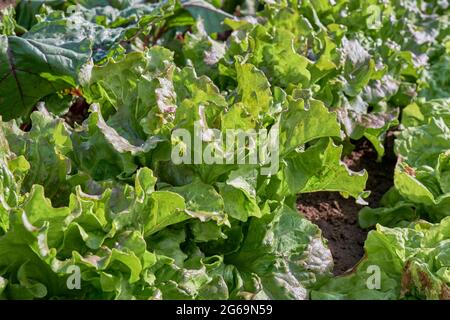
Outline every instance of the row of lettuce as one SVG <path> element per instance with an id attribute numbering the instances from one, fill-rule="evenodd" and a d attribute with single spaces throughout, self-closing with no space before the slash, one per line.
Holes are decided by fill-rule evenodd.
<path id="1" fill-rule="evenodd" d="M 442 2 L 402 1 L 268 1 L 241 6 L 251 15 L 234 17 L 235 2 L 169 1 L 152 4 L 141 1 L 85 1 L 72 8 L 70 1 L 20 1 L 16 8 L 3 10 L 0 34 L 0 112 L 3 118 L 0 133 L 1 166 L 0 193 L 0 297 L 8 299 L 41 298 L 118 299 L 235 299 L 446 298 L 448 293 L 450 259 L 446 247 L 450 235 L 446 211 L 449 182 L 449 82 L 442 68 L 448 68 L 448 10 Z M 332 278 L 333 260 L 318 227 L 299 215 L 295 207 L 296 194 L 323 191 L 337 191 L 364 204 L 367 172 L 351 172 L 340 159 L 351 147 L 350 139 L 368 138 L 382 158 L 384 136 L 389 128 L 396 125 L 402 108 L 401 131 L 395 147 L 399 157 L 394 186 L 383 199 L 383 208 L 363 209 L 359 218 L 363 228 L 383 224 L 370 232 L 365 245 L 367 256 L 350 276 Z M 173 164 L 170 151 L 176 143 L 170 133 L 181 128 L 193 133 L 196 122 L 206 131 L 224 132 L 228 129 L 279 129 L 279 171 L 269 176 L 261 174 L 262 165 L 196 164 Z M 65 120 L 69 107 L 81 96 L 91 105 L 89 115 L 82 125 L 69 125 Z M 381 288 L 367 289 L 368 267 L 374 265 L 382 269 Z M 215 140 L 206 134 L 202 137 L 204 149 Z M 421 217 L 436 223 L 413 222 Z M 217 7 L 233 8 L 229 14 Z M 30 122 L 31 131 L 20 130 Z M 226 155 L 227 150 L 222 147 L 215 150 Z M 82 280 L 76 285 L 77 271 Z"/>

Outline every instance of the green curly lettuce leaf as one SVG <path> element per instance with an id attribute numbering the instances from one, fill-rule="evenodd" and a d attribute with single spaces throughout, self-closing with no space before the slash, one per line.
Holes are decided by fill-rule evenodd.
<path id="1" fill-rule="evenodd" d="M 374 299 L 378 300 L 393 299 L 448 299 L 450 280 L 448 273 L 450 262 L 448 253 L 449 247 L 449 233 L 450 219 L 447 217 L 437 224 L 432 224 L 422 221 L 417 222 L 405 227 L 389 228 L 378 225 L 376 230 L 370 232 L 365 243 L 366 256 L 351 273 L 331 279 L 311 294 L 311 299 Z M 378 281 L 373 277 L 379 277 Z"/>

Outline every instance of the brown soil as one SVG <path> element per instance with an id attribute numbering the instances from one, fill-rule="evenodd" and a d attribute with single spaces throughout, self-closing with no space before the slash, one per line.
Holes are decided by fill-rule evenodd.
<path id="1" fill-rule="evenodd" d="M 368 232 L 360 228 L 358 224 L 358 212 L 363 206 L 356 204 L 354 198 L 345 199 L 337 192 L 318 192 L 300 195 L 297 202 L 298 209 L 310 220 L 320 227 L 332 253 L 334 261 L 334 274 L 338 275 L 352 269 L 364 254 L 363 246 Z M 377 207 L 382 196 L 393 184 L 393 175 L 396 159 L 393 150 L 393 131 L 389 131 L 385 144 L 386 153 L 381 162 L 377 162 L 377 155 L 372 145 L 366 140 L 356 141 L 356 147 L 352 153 L 343 159 L 350 169 L 357 171 L 364 169 L 368 171 L 369 176 L 366 189 L 371 191 L 371 195 L 366 200 L 370 207 Z"/>
<path id="2" fill-rule="evenodd" d="M 86 102 L 84 98 L 80 97 L 78 97 L 69 109 L 69 110 L 63 117 L 69 125 L 73 127 L 75 123 L 80 124 L 89 116 L 89 109 L 90 105 Z"/>

